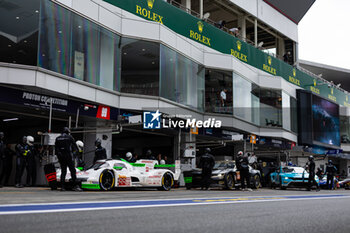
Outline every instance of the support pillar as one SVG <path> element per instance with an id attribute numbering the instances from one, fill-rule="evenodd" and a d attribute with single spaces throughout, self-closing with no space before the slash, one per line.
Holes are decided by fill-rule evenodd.
<path id="1" fill-rule="evenodd" d="M 240 27 L 241 28 L 240 33 L 241 36 L 244 41 L 246 41 L 246 16 L 244 15 L 240 15 L 238 18 L 238 27 Z"/>
<path id="2" fill-rule="evenodd" d="M 190 13 L 189 10 L 191 10 L 191 0 L 181 0 L 181 5 L 182 5 L 186 7 L 188 13 Z"/>
<path id="3" fill-rule="evenodd" d="M 258 32 L 257 19 L 255 19 L 254 22 L 254 42 L 256 48 L 258 45 Z"/>
<path id="4" fill-rule="evenodd" d="M 199 0 L 199 9 L 200 17 L 202 20 L 203 16 L 203 0 Z"/>

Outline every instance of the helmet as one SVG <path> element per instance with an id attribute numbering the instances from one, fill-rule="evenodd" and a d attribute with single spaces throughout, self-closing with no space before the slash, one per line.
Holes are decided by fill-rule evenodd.
<path id="1" fill-rule="evenodd" d="M 27 137 L 25 136 L 23 136 L 22 141 L 24 144 L 27 143 Z"/>
<path id="2" fill-rule="evenodd" d="M 332 160 L 329 160 L 329 164 L 332 164 L 333 163 Z"/>
<path id="3" fill-rule="evenodd" d="M 84 143 L 82 141 L 78 140 L 77 142 L 76 140 L 76 144 L 79 150 L 82 150 L 84 146 Z"/>
<path id="4" fill-rule="evenodd" d="M 0 139 L 3 139 L 4 137 L 4 133 L 2 132 L 0 132 Z"/>
<path id="5" fill-rule="evenodd" d="M 165 160 L 161 160 L 160 163 L 162 165 L 166 164 L 165 163 Z"/>
<path id="6" fill-rule="evenodd" d="M 127 152 L 126 155 L 126 157 L 128 160 L 132 158 L 132 153 L 131 152 Z"/>
<path id="7" fill-rule="evenodd" d="M 243 153 L 244 152 L 240 151 L 236 154 L 241 155 L 243 155 Z"/>
<path id="8" fill-rule="evenodd" d="M 63 133 L 69 134 L 70 132 L 69 128 L 68 127 L 64 127 L 63 129 Z"/>
<path id="9" fill-rule="evenodd" d="M 27 144 L 31 146 L 32 146 L 34 142 L 34 138 L 32 136 L 28 136 L 26 137 L 27 139 Z"/>
<path id="10" fill-rule="evenodd" d="M 96 139 L 95 144 L 96 147 L 100 147 L 102 143 L 101 139 L 97 138 L 99 139 Z"/>
<path id="11" fill-rule="evenodd" d="M 314 158 L 311 154 L 309 157 L 309 161 L 312 161 Z"/>
<path id="12" fill-rule="evenodd" d="M 152 153 L 152 151 L 151 150 L 147 150 L 146 155 L 150 156 Z"/>
<path id="13" fill-rule="evenodd" d="M 205 152 L 210 153 L 211 151 L 211 149 L 209 148 L 205 148 Z"/>

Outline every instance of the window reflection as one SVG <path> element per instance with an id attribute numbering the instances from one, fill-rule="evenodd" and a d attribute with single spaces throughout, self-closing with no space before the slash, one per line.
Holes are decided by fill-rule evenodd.
<path id="1" fill-rule="evenodd" d="M 274 90 L 262 88 L 260 88 L 260 118 L 261 124 L 262 126 L 275 127 L 282 127 L 282 95 L 281 90 Z"/>
<path id="2" fill-rule="evenodd" d="M 40 0 L 20 1 L 4 0 L 0 2 L 0 62 L 12 63 L 30 65 L 36 65 L 37 61 L 37 53 L 39 21 L 40 5 Z"/>
<path id="3" fill-rule="evenodd" d="M 160 96 L 171 100 L 194 108 L 203 111 L 204 109 L 204 84 L 205 86 L 204 77 L 204 67 L 200 65 L 180 54 L 179 54 L 165 46 L 161 45 L 161 91 Z"/>
<path id="4" fill-rule="evenodd" d="M 121 38 L 121 43 L 121 88 L 122 92 L 138 94 L 158 96 L 159 94 L 159 44 L 152 42 L 138 40 L 125 38 Z"/>

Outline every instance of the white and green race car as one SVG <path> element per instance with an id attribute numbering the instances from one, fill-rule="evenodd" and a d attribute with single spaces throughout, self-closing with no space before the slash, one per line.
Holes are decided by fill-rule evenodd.
<path id="1" fill-rule="evenodd" d="M 82 170 L 77 169 L 77 181 L 81 183 L 81 188 L 85 189 L 104 190 L 111 190 L 115 188 L 128 187 L 153 187 L 162 190 L 169 191 L 177 180 L 179 179 L 180 173 L 180 164 L 178 160 L 175 164 L 158 165 L 158 161 L 150 160 L 139 160 L 135 163 L 130 163 L 125 160 L 106 159 L 108 160 L 99 160 L 87 170 Z M 67 183 L 71 180 L 71 176 L 69 170 L 68 171 L 65 179 Z M 57 169 L 57 181 L 60 182 L 61 173 L 61 169 Z"/>

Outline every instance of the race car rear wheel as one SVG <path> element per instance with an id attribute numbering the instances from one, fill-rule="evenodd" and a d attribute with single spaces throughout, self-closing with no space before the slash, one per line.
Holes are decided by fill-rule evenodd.
<path id="1" fill-rule="evenodd" d="M 113 189 L 115 185 L 115 176 L 113 171 L 111 170 L 107 170 L 107 169 L 101 172 L 99 180 L 99 185 L 101 190 L 108 191 Z"/>
<path id="2" fill-rule="evenodd" d="M 258 189 L 261 185 L 260 176 L 257 174 L 253 176 L 253 181 L 252 186 L 254 189 Z"/>
<path id="3" fill-rule="evenodd" d="M 162 176 L 161 183 L 161 188 L 160 186 L 159 190 L 167 191 L 171 190 L 172 185 L 173 187 L 174 182 L 173 175 L 172 177 L 171 173 L 167 172 Z"/>
<path id="4" fill-rule="evenodd" d="M 225 178 L 225 188 L 229 190 L 233 190 L 235 188 L 235 184 L 233 175 L 234 174 L 230 173 L 226 175 Z"/>

